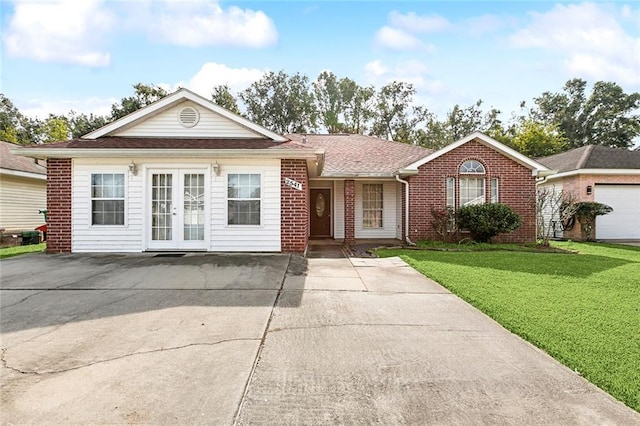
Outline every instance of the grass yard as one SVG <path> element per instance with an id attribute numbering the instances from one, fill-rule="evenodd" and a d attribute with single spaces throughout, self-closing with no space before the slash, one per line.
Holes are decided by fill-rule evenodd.
<path id="1" fill-rule="evenodd" d="M 428 250 L 380 250 L 376 253 L 382 257 L 399 256 L 420 272 L 438 282 L 512 331 L 545 351 L 564 364 L 637 411 L 640 411 L 640 247 L 591 243 L 554 243 L 554 247 L 578 251 L 578 254 L 505 251 L 467 251 L 463 252 Z"/>
<path id="2" fill-rule="evenodd" d="M 46 243 L 41 243 L 39 244 L 28 245 L 22 246 L 23 245 L 4 248 L 0 248 L 0 259 L 19 255 L 27 253 L 40 252 L 44 251 L 46 248 Z"/>

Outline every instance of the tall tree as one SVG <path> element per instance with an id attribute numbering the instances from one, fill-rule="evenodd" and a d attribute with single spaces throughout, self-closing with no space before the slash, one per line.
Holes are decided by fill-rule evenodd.
<path id="1" fill-rule="evenodd" d="M 394 81 L 382 87 L 376 94 L 376 112 L 373 123 L 372 134 L 382 137 L 405 143 L 415 143 L 415 138 L 418 124 L 426 120 L 429 114 L 425 107 L 417 107 L 412 105 L 413 97 L 416 91 L 411 83 L 401 82 Z"/>
<path id="2" fill-rule="evenodd" d="M 340 80 L 331 72 L 323 71 L 312 84 L 315 102 L 315 106 L 317 110 L 319 125 L 325 127 L 328 133 L 339 133 L 344 131 L 345 126 L 343 121 L 344 109 L 344 97 Z"/>
<path id="3" fill-rule="evenodd" d="M 36 130 L 40 125 L 39 120 L 27 117 L 21 113 L 11 100 L 4 95 L 0 93 L 0 140 L 24 145 L 38 142 L 36 135 Z"/>
<path id="4" fill-rule="evenodd" d="M 375 115 L 375 89 L 373 86 L 361 87 L 354 81 L 348 78 L 344 78 L 340 80 L 340 91 L 342 95 L 344 114 L 344 126 L 343 131 L 347 133 L 360 134 L 366 133 L 370 128 L 371 122 Z"/>
<path id="5" fill-rule="evenodd" d="M 515 149 L 523 154 L 533 158 L 543 157 L 555 154 L 564 151 L 567 147 L 567 139 L 558 129 L 556 125 L 537 122 L 529 118 L 523 118 L 509 127 L 506 131 L 495 131 L 489 134 L 496 139 Z"/>
<path id="6" fill-rule="evenodd" d="M 39 129 L 39 139 L 40 143 L 49 143 L 67 140 L 71 134 L 68 122 L 66 116 L 58 116 L 51 113 L 48 118 L 43 121 Z"/>
<path id="7" fill-rule="evenodd" d="M 626 94 L 617 83 L 599 81 L 594 84 L 591 94 L 587 97 L 586 92 L 587 82 L 581 79 L 572 79 L 566 83 L 561 93 L 544 92 L 541 96 L 534 99 L 535 105 L 531 111 L 532 117 L 546 124 L 555 124 L 568 140 L 569 147 L 578 147 L 591 144 L 627 148 L 632 146 L 634 139 L 640 136 L 640 93 L 634 93 Z"/>
<path id="8" fill-rule="evenodd" d="M 248 118 L 253 121 L 280 134 L 293 133 L 305 133 L 316 129 L 316 111 L 308 77 L 299 73 L 288 75 L 283 70 L 277 73 L 269 72 L 238 95 L 246 107 Z"/>
<path id="9" fill-rule="evenodd" d="M 236 114 L 241 115 L 236 99 L 232 93 L 229 86 L 225 84 L 219 85 L 213 87 L 211 98 L 214 103 Z"/>
<path id="10" fill-rule="evenodd" d="M 169 94 L 166 90 L 153 84 L 149 85 L 141 83 L 138 83 L 133 86 L 135 92 L 134 96 L 122 98 L 120 102 L 112 104 L 111 115 L 111 121 L 114 121 L 140 109 L 148 105 L 161 99 Z"/>
<path id="11" fill-rule="evenodd" d="M 66 116 L 72 138 L 79 138 L 104 126 L 110 122 L 109 117 L 99 115 L 80 113 L 78 113 L 72 110 Z"/>

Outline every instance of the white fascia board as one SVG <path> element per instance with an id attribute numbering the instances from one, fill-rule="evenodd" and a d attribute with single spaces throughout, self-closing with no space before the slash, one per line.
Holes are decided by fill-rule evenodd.
<path id="1" fill-rule="evenodd" d="M 23 156 L 45 159 L 50 158 L 117 158 L 145 157 L 156 158 L 162 157 L 185 158 L 209 157 L 220 158 L 250 158 L 311 159 L 315 160 L 324 155 L 324 151 L 312 150 L 300 150 L 274 149 L 262 150 L 240 149 L 111 149 L 97 148 L 93 149 L 87 148 L 82 149 L 56 148 L 49 149 L 45 148 L 21 148 L 14 153 Z"/>
<path id="2" fill-rule="evenodd" d="M 609 175 L 616 176 L 625 175 L 640 176 L 640 169 L 578 169 L 576 170 L 566 171 L 548 176 L 547 180 L 557 179 L 561 178 L 574 176 L 579 175 Z"/>
<path id="3" fill-rule="evenodd" d="M 182 88 L 177 91 L 145 107 L 81 137 L 85 139 L 96 139 L 111 134 L 116 131 L 126 127 L 135 122 L 154 115 L 168 108 L 173 105 L 186 100 L 191 101 L 240 125 L 247 128 L 260 135 L 278 142 L 283 142 L 288 140 L 288 139 L 225 109 L 187 89 Z"/>
<path id="4" fill-rule="evenodd" d="M 490 137 L 480 132 L 474 132 L 467 136 L 413 163 L 407 166 L 400 171 L 401 174 L 416 170 L 421 166 L 477 138 L 482 143 L 494 149 L 517 162 L 533 170 L 533 176 L 538 175 L 535 171 L 545 171 L 549 170 L 546 166 L 520 153 Z"/>
<path id="5" fill-rule="evenodd" d="M 351 179 L 355 180 L 370 179 L 394 179 L 395 173 L 344 173 L 334 174 L 328 173 L 330 174 L 323 174 L 320 178 L 333 179 Z"/>
<path id="6" fill-rule="evenodd" d="M 0 169 L 0 174 L 5 175 L 20 177 L 29 178 L 39 180 L 46 180 L 46 174 L 42 174 L 29 172 L 12 170 L 8 169 Z"/>

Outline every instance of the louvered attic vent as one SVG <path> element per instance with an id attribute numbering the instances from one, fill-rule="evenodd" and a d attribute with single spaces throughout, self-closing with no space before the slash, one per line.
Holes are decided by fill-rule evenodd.
<path id="1" fill-rule="evenodd" d="M 181 109 L 178 116 L 179 121 L 182 126 L 189 128 L 194 127 L 198 123 L 199 119 L 199 112 L 194 108 L 189 106 Z"/>

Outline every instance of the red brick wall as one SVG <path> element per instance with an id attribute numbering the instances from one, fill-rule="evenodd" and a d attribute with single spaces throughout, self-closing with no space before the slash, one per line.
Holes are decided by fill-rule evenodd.
<path id="1" fill-rule="evenodd" d="M 281 159 L 281 252 L 304 253 L 307 247 L 308 239 L 309 215 L 309 186 L 306 160 L 286 159 Z M 285 184 L 285 178 L 289 178 L 301 183 L 303 188 L 302 190 L 295 189 Z"/>
<path id="2" fill-rule="evenodd" d="M 344 206 L 345 236 L 344 243 L 348 245 L 355 244 L 355 180 L 345 180 L 344 193 Z"/>
<path id="3" fill-rule="evenodd" d="M 71 204 L 72 198 L 72 159 L 48 159 L 47 164 L 47 253 L 71 253 L 72 230 L 71 226 L 72 214 L 71 216 L 72 208 Z"/>
<path id="4" fill-rule="evenodd" d="M 456 203 L 459 203 L 459 166 L 465 161 L 471 159 L 479 161 L 485 166 L 485 193 L 488 199 L 490 195 L 490 178 L 499 178 L 499 202 L 509 206 L 520 215 L 522 222 L 520 228 L 510 233 L 493 238 L 495 242 L 514 242 L 535 241 L 536 235 L 535 205 L 534 201 L 535 187 L 535 180 L 530 170 L 496 151 L 474 140 L 467 143 L 421 166 L 418 174 L 407 179 L 410 184 L 409 203 L 410 201 L 409 237 L 414 241 L 439 238 L 433 228 L 431 208 L 443 209 L 446 205 L 446 177 L 456 177 Z"/>

